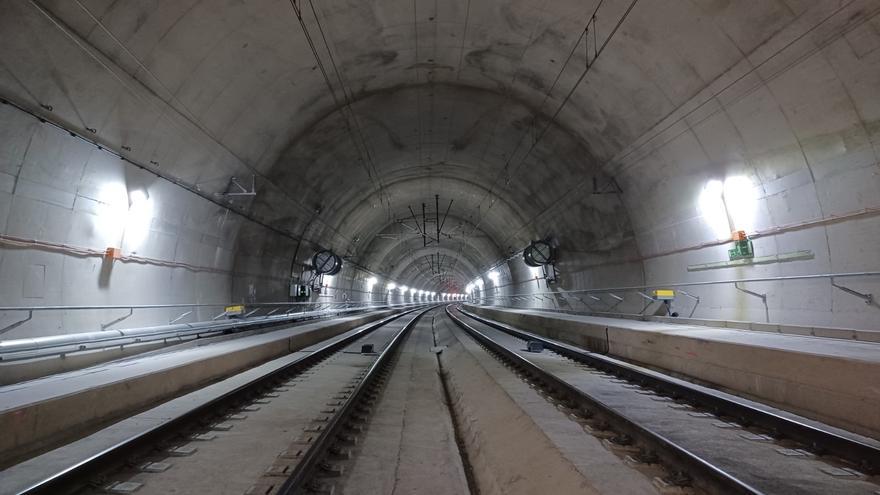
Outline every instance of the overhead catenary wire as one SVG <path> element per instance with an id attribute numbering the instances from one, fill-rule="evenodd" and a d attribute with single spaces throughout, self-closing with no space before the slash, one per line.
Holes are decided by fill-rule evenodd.
<path id="1" fill-rule="evenodd" d="M 306 24 L 301 6 L 297 4 L 297 0 L 288 0 L 296 17 L 334 104 L 339 110 L 343 118 L 352 143 L 363 161 L 363 165 L 369 178 L 377 187 L 380 201 L 385 203 L 389 221 L 391 217 L 391 200 L 385 188 L 374 162 L 366 139 L 352 105 L 352 98 L 336 62 L 316 9 L 312 1 L 308 0 L 308 2 L 335 76 L 342 92 L 343 101 L 340 101 L 324 63 L 319 53 L 318 48 Z"/>
<path id="2" fill-rule="evenodd" d="M 607 170 L 616 164 L 622 164 L 624 160 L 643 148 L 670 129 L 704 108 L 706 104 L 716 101 L 715 97 L 732 87 L 736 86 L 774 59 L 774 57 L 806 37 L 854 2 L 851 1 L 837 8 L 801 34 L 795 37 L 760 63 L 755 65 L 717 91 L 713 97 L 707 99 L 684 114 L 655 132 L 648 139 L 640 137 L 633 142 L 643 141 L 643 144 L 635 146 L 624 152 L 622 156 L 615 157 L 600 166 L 601 170 Z M 791 63 L 780 68 L 770 75 L 762 77 L 756 86 L 776 78 L 788 68 L 821 50 L 842 36 L 869 21 L 880 14 L 880 9 L 875 9 L 856 22 L 848 23 L 845 28 L 821 43 L 816 43 L 808 50 L 801 54 Z M 529 219 L 508 235 L 506 241 L 540 218 L 556 210 L 564 205 L 570 196 L 589 184 L 589 180 L 582 180 L 554 200 L 552 204 L 543 211 Z M 723 110 L 723 106 L 718 109 L 707 113 L 696 123 L 707 120 Z M 658 124 L 663 122 L 679 108 L 675 108 L 658 120 Z M 732 101 L 739 101 L 752 91 L 748 90 Z"/>
<path id="3" fill-rule="evenodd" d="M 539 108 L 541 108 L 552 93 L 568 66 L 573 56 L 585 35 L 585 29 L 572 46 L 568 55 L 554 78 L 553 82 L 545 94 Z M 468 1 L 461 44 L 459 52 L 458 66 L 456 72 L 456 81 L 460 78 L 464 57 L 464 50 L 470 17 L 470 1 Z M 520 72 L 514 71 L 507 89 L 504 93 L 503 103 L 498 107 L 500 111 L 513 96 L 513 88 Z M 492 142 L 495 138 L 497 131 L 502 119 L 496 118 L 490 137 L 478 161 L 480 164 L 484 161 Z M 526 53 L 531 44 L 531 40 L 534 36 L 538 25 L 536 20 L 535 26 L 520 56 L 520 62 L 524 59 Z M 605 0 L 600 0 L 588 18 L 587 25 L 596 18 L 596 13 Z M 487 197 L 491 196 L 491 188 L 478 203 L 477 209 L 478 219 L 482 218 L 480 207 Z M 447 127 L 447 134 L 450 132 L 455 120 L 455 116 L 453 112 Z M 447 146 L 443 162 L 448 162 L 448 157 L 451 147 Z M 459 242 L 459 255 L 463 254 L 464 242 Z M 493 185 L 502 174 L 503 168 L 493 181 Z M 458 257 L 453 261 L 453 266 L 457 263 Z M 476 227 L 479 223 L 472 222 Z M 472 220 L 473 214 L 468 217 Z M 520 146 L 518 141 L 517 148 Z"/>
<path id="4" fill-rule="evenodd" d="M 532 143 L 517 165 L 510 171 L 510 166 L 521 144 L 530 131 L 526 129 L 518 141 L 515 148 L 489 188 L 486 194 L 477 205 L 479 216 L 473 224 L 472 233 L 476 231 L 482 223 L 486 213 L 482 211 L 481 206 L 483 202 L 494 194 L 496 187 L 502 177 L 511 175 L 517 171 L 536 148 L 560 114 L 601 55 L 632 11 L 639 0 L 632 0 L 599 48 L 594 48 L 594 56 L 592 63 L 588 59 L 586 66 L 537 136 L 533 139 Z M 561 78 L 562 74 L 582 40 L 589 40 L 588 35 L 589 25 L 593 25 L 594 37 L 596 29 L 595 25 L 598 14 L 605 1 L 600 0 L 587 21 L 578 39 L 571 49 L 565 63 L 542 101 L 541 106 L 547 101 L 556 85 Z M 486 208 L 487 213 L 495 205 L 494 200 Z M 501 244 L 507 243 L 506 238 Z"/>
<path id="5" fill-rule="evenodd" d="M 154 75 L 138 57 L 133 53 L 84 5 L 77 0 L 79 6 L 99 29 L 106 34 L 147 74 L 168 94 L 168 98 L 175 102 L 177 106 L 173 106 L 160 97 L 161 101 L 177 115 L 190 124 L 204 136 L 251 173 L 263 179 L 263 184 L 271 188 L 293 204 L 307 212 L 309 208 L 301 203 L 245 161 L 213 135 L 211 131 L 195 117 L 193 113 L 158 77 Z M 92 46 L 37 0 L 28 0 L 31 5 L 69 40 L 96 63 L 100 66 L 132 96 L 156 111 L 158 115 L 167 119 L 169 123 L 189 134 L 191 129 L 177 122 L 166 114 L 164 107 L 142 94 L 128 81 L 119 74 L 111 65 L 113 61 L 102 52 Z M 71 100 L 71 106 L 82 123 L 82 128 L 94 134 L 98 133 L 94 127 L 89 128 Z M 317 219 L 338 237 L 350 242 L 348 238 L 324 220 Z M 135 78 L 134 83 L 139 84 L 148 91 L 153 91 Z M 51 111 L 43 102 L 35 101 L 41 106 Z M 195 189 L 199 189 L 198 184 L 191 186 Z M 132 76 L 123 70 L 128 76 Z M 176 183 L 180 184 L 179 178 Z"/>

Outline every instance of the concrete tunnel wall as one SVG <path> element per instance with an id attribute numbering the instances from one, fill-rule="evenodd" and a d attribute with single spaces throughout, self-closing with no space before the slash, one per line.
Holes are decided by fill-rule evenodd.
<path id="1" fill-rule="evenodd" d="M 297 273 L 318 247 L 330 247 L 350 260 L 322 296 L 326 300 L 405 299 L 386 292 L 387 281 L 437 292 L 458 291 L 480 276 L 487 296 L 589 288 L 878 270 L 880 263 L 880 175 L 877 147 L 880 110 L 880 6 L 876 1 L 673 4 L 644 0 L 633 7 L 581 83 L 574 86 L 586 62 L 580 34 L 595 4 L 526 1 L 414 3 L 379 1 L 349 5 L 326 1 L 300 25 L 286 2 L 184 2 L 167 4 L 0 0 L 0 96 L 169 178 L 164 180 L 11 107 L 0 104 L 0 305 L 115 304 L 286 300 L 291 265 Z M 880 310 L 822 280 L 750 283 L 748 289 L 767 294 L 771 322 L 876 328 Z M 399 222 L 436 194 L 453 202 L 451 234 L 440 246 L 449 262 L 442 283 L 426 269 L 426 256 L 438 250 L 403 231 Z M 752 232 L 758 256 L 810 249 L 810 260 L 688 273 L 687 265 L 725 260 L 730 229 Z M 764 320 L 763 303 L 727 284 L 687 289 L 702 298 L 694 317 Z M 120 311 L 36 313 L 33 320 L 0 333 L 1 338 L 93 330 L 125 313 Z M 559 243 L 560 284 L 549 287 L 514 255 L 530 240 L 547 236 Z M 319 55 L 330 72 L 335 101 L 302 34 L 316 31 L 319 22 L 330 43 Z M 599 10 L 594 28 L 602 39 L 624 15 L 628 2 L 610 1 Z M 134 326 L 174 319 L 178 311 L 137 312 L 119 325 Z M 256 175 L 257 197 L 222 197 L 234 175 L 246 185 Z M 836 280 L 860 293 L 880 293 L 878 276 Z M 114 262 L 109 275 L 99 253 L 118 246 L 130 259 Z M 630 294 L 618 310 L 639 310 L 639 296 Z M 23 318 L 22 312 L 0 314 L 0 328 Z M 332 53 L 342 78 L 335 80 L 327 53 Z M 486 277 L 494 266 L 500 274 L 497 288 Z M 245 213 L 259 224 L 234 214 L 213 200 Z M 186 318 L 210 319 L 214 310 L 203 310 Z M 565 306 L 549 297 L 535 306 Z"/>

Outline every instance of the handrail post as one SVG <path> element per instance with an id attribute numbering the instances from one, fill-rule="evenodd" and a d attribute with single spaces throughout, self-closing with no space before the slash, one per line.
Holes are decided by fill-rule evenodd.
<path id="1" fill-rule="evenodd" d="M 769 313 L 769 309 L 767 301 L 767 293 L 762 294 L 743 288 L 739 287 L 739 282 L 735 282 L 734 286 L 736 289 L 745 293 L 761 299 L 765 309 L 765 314 L 766 322 L 768 323 L 770 322 Z"/>

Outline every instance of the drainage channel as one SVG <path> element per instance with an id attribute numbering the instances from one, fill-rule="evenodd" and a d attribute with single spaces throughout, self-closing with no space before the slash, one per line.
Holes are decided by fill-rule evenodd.
<path id="1" fill-rule="evenodd" d="M 368 403 L 361 404 L 356 421 L 357 428 L 344 446 L 338 446 L 331 460 L 333 477 L 327 472 L 319 472 L 317 482 L 308 487 L 313 491 L 324 493 L 332 491 L 335 495 L 374 493 L 441 495 L 464 495 L 470 493 L 465 465 L 456 441 L 452 417 L 448 414 L 437 359 L 432 323 L 438 312 L 442 315 L 442 308 L 437 308 L 423 316 L 405 338 L 386 366 L 375 396 L 368 399 Z"/>
<path id="2" fill-rule="evenodd" d="M 431 322 L 431 330 L 438 372 L 442 385 L 445 405 L 448 414 L 451 419 L 455 437 L 456 444 L 460 458 L 462 462 L 469 490 L 472 495 L 479 495 L 480 492 L 474 476 L 473 467 L 468 455 L 463 431 L 460 419 L 452 407 L 453 400 L 450 388 L 448 372 L 444 368 L 440 355 L 443 350 L 441 346 L 438 346 L 437 335 L 435 324 L 435 315 L 432 315 Z"/>

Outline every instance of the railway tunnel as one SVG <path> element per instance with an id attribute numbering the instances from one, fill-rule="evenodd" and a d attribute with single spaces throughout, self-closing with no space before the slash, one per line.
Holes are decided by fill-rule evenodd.
<path id="1" fill-rule="evenodd" d="M 880 494 L 880 195 L 880 5 L 877 0 L 618 0 L 348 1 L 338 0 L 0 0 L 0 493 L 511 493 L 780 493 Z"/>

